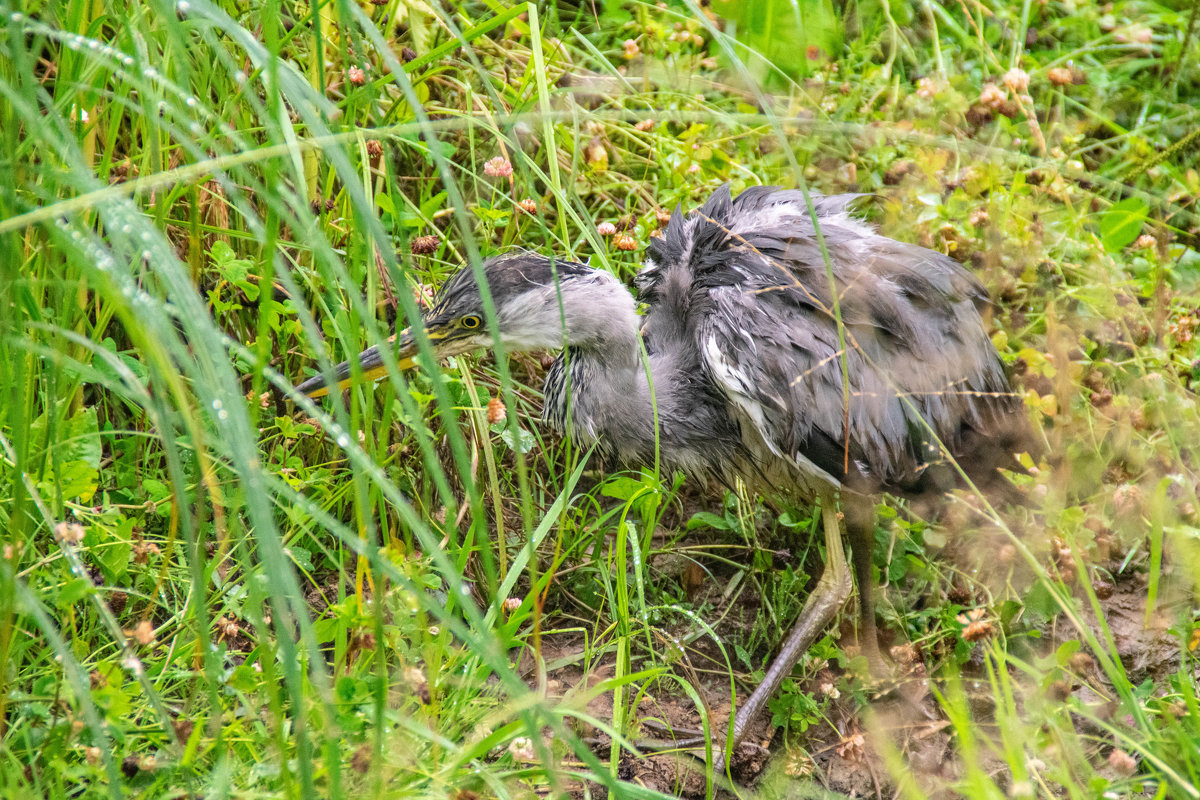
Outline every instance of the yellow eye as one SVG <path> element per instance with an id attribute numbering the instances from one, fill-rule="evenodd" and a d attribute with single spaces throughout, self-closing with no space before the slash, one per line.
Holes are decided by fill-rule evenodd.
<path id="1" fill-rule="evenodd" d="M 482 324 L 482 320 L 477 316 L 471 315 L 462 318 L 460 324 L 467 329 L 478 329 Z"/>

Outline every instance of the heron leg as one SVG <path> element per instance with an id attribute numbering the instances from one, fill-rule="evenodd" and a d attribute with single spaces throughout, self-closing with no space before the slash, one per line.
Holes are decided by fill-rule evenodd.
<path id="1" fill-rule="evenodd" d="M 859 635 L 862 652 L 867 658 L 870 670 L 876 677 L 886 673 L 886 664 L 879 650 L 873 600 L 875 585 L 872 569 L 875 520 L 875 503 L 872 497 L 843 495 L 843 508 L 847 534 L 851 547 L 851 557 L 854 568 L 859 605 Z"/>
<path id="2" fill-rule="evenodd" d="M 821 510 L 826 546 L 826 562 L 824 571 L 777 656 L 768 669 L 763 680 L 736 713 L 733 726 L 732 746 L 737 747 L 749 726 L 789 674 L 801 656 L 828 626 L 851 593 L 852 582 L 842 542 L 842 527 L 834 492 L 827 492 L 821 496 Z M 724 752 L 718 754 L 715 766 L 719 769 L 723 766 Z"/>

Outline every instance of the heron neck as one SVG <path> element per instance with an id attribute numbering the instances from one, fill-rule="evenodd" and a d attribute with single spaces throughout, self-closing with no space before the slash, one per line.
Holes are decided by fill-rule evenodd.
<path id="1" fill-rule="evenodd" d="M 573 393 L 616 401 L 631 394 L 640 381 L 645 384 L 640 355 L 640 318 L 635 311 L 635 302 L 627 287 L 608 274 L 597 271 L 587 283 L 563 289 L 562 298 L 567 335 L 565 347 L 559 359 L 576 364 L 590 382 L 573 388 Z"/>
<path id="2" fill-rule="evenodd" d="M 585 448 L 596 445 L 600 457 L 629 466 L 658 464 L 666 469 L 681 469 L 694 474 L 721 477 L 715 466 L 728 464 L 739 451 L 741 439 L 736 422 L 730 419 L 722 399 L 714 395 L 701 378 L 703 370 L 696 352 L 687 346 L 686 337 L 666 338 L 661 331 L 652 340 L 654 346 L 643 361 L 641 320 L 633 313 L 632 298 L 627 295 L 628 315 L 614 313 L 608 323 L 592 326 L 590 336 L 572 337 L 547 374 L 543 419 Z"/>
<path id="3" fill-rule="evenodd" d="M 649 382 L 641 361 L 635 335 L 627 341 L 613 344 L 612 348 L 607 350 L 573 347 L 566 349 L 561 357 L 566 364 L 570 380 L 568 388 L 571 425 L 568 430 L 577 443 L 587 446 L 598 442 L 601 451 L 627 463 L 646 460 L 652 454 L 654 409 L 650 399 Z"/>
<path id="4" fill-rule="evenodd" d="M 602 336 L 593 330 L 581 340 L 572 336 L 546 376 L 544 417 L 547 423 L 570 436 L 579 446 L 588 447 L 596 443 L 602 453 L 628 463 L 653 457 L 653 430 L 654 410 L 650 398 L 649 381 L 642 362 L 638 320 L 631 308 L 628 317 L 621 315 L 604 327 Z"/>

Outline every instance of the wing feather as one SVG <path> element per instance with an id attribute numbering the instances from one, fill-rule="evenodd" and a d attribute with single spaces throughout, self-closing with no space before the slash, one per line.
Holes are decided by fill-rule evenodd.
<path id="1" fill-rule="evenodd" d="M 988 299 L 980 283 L 958 263 L 933 251 L 887 239 L 846 214 L 847 198 L 816 198 L 818 217 L 833 269 L 833 284 L 801 194 L 758 186 L 732 200 L 726 187 L 688 219 L 676 214 L 661 239 L 656 239 L 638 283 L 644 300 L 652 304 L 648 327 L 665 335 L 691 337 L 703 368 L 745 434 L 762 441 L 771 456 L 790 462 L 808 478 L 869 489 L 904 490 L 916 486 L 945 455 L 966 456 L 964 444 L 1009 419 L 1024 418 L 1021 402 L 1013 395 L 980 315 Z M 846 349 L 842 353 L 835 313 L 844 323 Z M 843 382 L 843 359 L 849 399 Z"/>

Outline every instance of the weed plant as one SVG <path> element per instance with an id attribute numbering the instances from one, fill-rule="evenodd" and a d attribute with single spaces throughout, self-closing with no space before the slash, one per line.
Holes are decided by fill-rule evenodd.
<path id="1" fill-rule="evenodd" d="M 619 797 L 736 796 L 1200 797 L 1198 409 L 1200 374 L 1200 23 L 1185 2 L 712 2 L 294 2 L 0 3 L 0 796 L 63 798 Z M 866 211 L 884 232 L 966 261 L 993 293 L 992 338 L 1013 374 L 1048 453 L 1017 477 L 1027 504 L 1009 509 L 962 491 L 937 514 L 892 505 L 878 528 L 879 616 L 898 678 L 882 687 L 865 678 L 849 621 L 816 644 L 771 708 L 774 756 L 717 776 L 698 761 L 639 758 L 634 742 L 686 721 L 721 742 L 733 690 L 745 697 L 810 589 L 820 561 L 810 510 L 698 485 L 655 469 L 614 474 L 537 427 L 544 359 L 502 354 L 433 361 L 314 403 L 292 387 L 417 319 L 433 288 L 458 267 L 519 246 L 633 277 L 644 245 L 677 206 L 690 210 L 723 183 L 873 194 Z M 923 711 L 919 723 L 895 716 L 896 698 Z"/>

